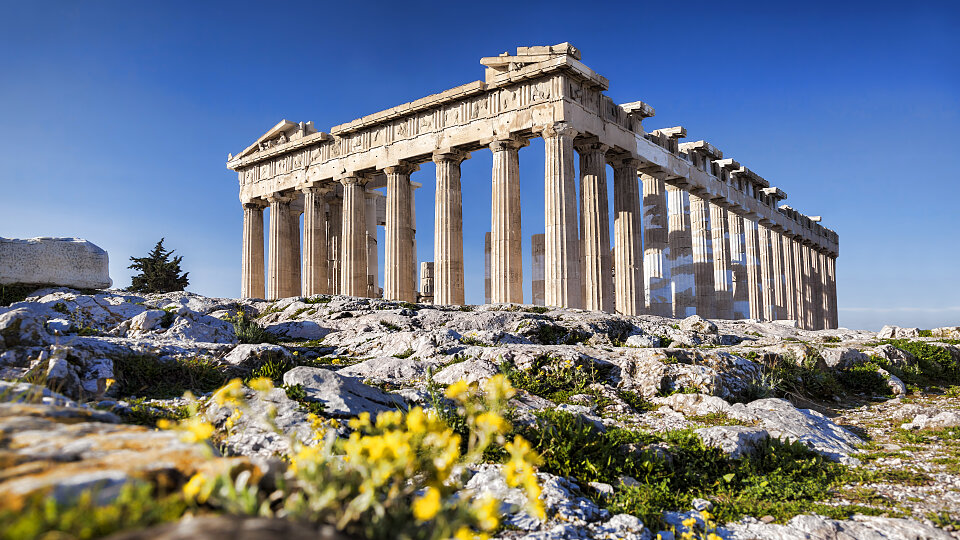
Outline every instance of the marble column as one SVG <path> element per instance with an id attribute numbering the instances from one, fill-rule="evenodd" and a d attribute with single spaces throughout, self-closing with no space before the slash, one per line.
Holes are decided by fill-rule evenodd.
<path id="1" fill-rule="evenodd" d="M 668 231 L 667 235 L 668 247 L 666 254 L 671 284 L 672 310 L 673 317 L 683 318 L 696 314 L 696 298 L 689 196 L 684 190 L 676 186 L 667 184 L 666 188 L 668 207 Z"/>
<path id="2" fill-rule="evenodd" d="M 494 140 L 490 145 L 493 156 L 492 179 L 491 246 L 491 302 L 496 303 L 523 303 L 522 282 L 522 247 L 519 169 L 519 149 L 526 145 L 526 141 L 515 139 Z"/>
<path id="3" fill-rule="evenodd" d="M 839 327 L 838 314 L 838 305 L 836 279 L 836 257 L 829 255 L 827 257 L 828 287 L 829 295 L 829 328 L 835 329 Z"/>
<path id="4" fill-rule="evenodd" d="M 607 191 L 605 154 L 609 147 L 599 143 L 577 144 L 577 150 L 580 156 L 581 226 L 581 257 L 583 264 L 584 309 L 598 311 L 613 312 L 614 306 L 609 230 L 609 201 Z"/>
<path id="5" fill-rule="evenodd" d="M 410 236 L 411 240 L 410 251 L 410 288 L 414 293 L 415 297 L 418 289 L 419 282 L 417 277 L 419 268 L 416 237 L 416 214 L 415 193 L 418 188 L 422 187 L 422 184 L 410 181 L 411 188 L 410 201 Z"/>
<path id="6" fill-rule="evenodd" d="M 670 268 L 666 261 L 668 224 L 668 213 L 664 175 L 658 172 L 641 175 L 643 186 L 643 232 L 645 293 L 650 314 L 669 317 L 673 315 L 670 276 Z"/>
<path id="7" fill-rule="evenodd" d="M 387 179 L 385 245 L 384 299 L 411 302 L 417 302 L 416 293 L 414 267 L 413 238 L 411 208 L 412 191 L 410 184 L 410 174 L 418 168 L 415 164 L 402 163 L 385 169 Z"/>
<path id="8" fill-rule="evenodd" d="M 745 254 L 749 308 L 749 318 L 763 321 L 764 317 L 762 286 L 762 275 L 760 257 L 759 227 L 754 219 L 744 219 Z"/>
<path id="9" fill-rule="evenodd" d="M 734 319 L 745 319 L 750 317 L 749 296 L 746 262 L 746 249 L 744 233 L 744 221 L 743 216 L 728 210 L 728 219 L 730 243 L 730 251 L 732 275 L 732 287 L 733 315 Z"/>
<path id="10" fill-rule="evenodd" d="M 786 293 L 784 256 L 782 246 L 781 233 L 782 229 L 778 225 L 773 225 L 769 232 L 771 240 L 772 272 L 773 279 L 774 305 L 774 310 L 775 320 L 782 320 L 787 318 L 786 305 Z"/>
<path id="11" fill-rule="evenodd" d="M 367 297 L 374 298 L 380 297 L 379 276 L 378 244 L 377 235 L 378 230 L 377 223 L 377 199 L 383 195 L 378 192 L 371 190 L 364 191 L 365 201 L 365 229 L 367 253 L 366 278 L 367 288 Z"/>
<path id="12" fill-rule="evenodd" d="M 287 288 L 282 297 L 296 297 L 301 295 L 302 291 L 302 268 L 301 245 L 300 218 L 302 211 L 298 204 L 294 206 L 295 203 L 291 203 L 287 224 L 289 228 L 289 237 L 290 249 L 286 252 L 289 259 L 287 265 L 289 276 L 286 282 Z"/>
<path id="13" fill-rule="evenodd" d="M 760 252 L 760 262 L 762 291 L 763 319 L 769 321 L 777 319 L 776 306 L 776 302 L 774 290 L 773 255 L 771 233 L 768 220 L 762 219 L 759 223 L 758 229 Z"/>
<path id="14" fill-rule="evenodd" d="M 302 189 L 304 195 L 303 242 L 303 257 L 304 261 L 303 276 L 303 295 L 308 296 L 328 293 L 328 262 L 326 228 L 326 204 L 323 198 L 323 189 L 318 187 L 306 187 Z"/>
<path id="15" fill-rule="evenodd" d="M 532 272 L 532 303 L 535 305 L 544 305 L 544 266 L 545 234 L 536 234 L 531 237 L 531 256 Z"/>
<path id="16" fill-rule="evenodd" d="M 690 193 L 691 225 L 697 314 L 705 318 L 717 318 L 716 297 L 711 231 L 710 214 L 707 200 L 698 194 Z"/>
<path id="17" fill-rule="evenodd" d="M 327 199 L 328 214 L 327 218 L 328 264 L 328 288 L 330 294 L 342 294 L 341 287 L 341 266 L 342 244 L 342 196 L 332 193 Z"/>
<path id="18" fill-rule="evenodd" d="M 804 300 L 803 321 L 803 328 L 808 329 L 814 329 L 813 320 L 813 312 L 814 308 L 813 303 L 814 296 L 813 275 L 811 252 L 809 245 L 805 241 L 802 245 L 803 279 Z"/>
<path id="19" fill-rule="evenodd" d="M 788 320 L 797 320 L 796 301 L 795 271 L 794 268 L 793 244 L 792 240 L 785 231 L 780 236 L 784 273 L 784 282 L 785 318 Z"/>
<path id="20" fill-rule="evenodd" d="M 804 323 L 804 311 L 805 307 L 804 300 L 803 259 L 802 244 L 795 238 L 790 238 L 792 257 L 793 255 L 793 285 L 795 292 L 794 302 L 795 316 L 799 326 L 802 328 Z"/>
<path id="21" fill-rule="evenodd" d="M 818 252 L 819 258 L 819 265 L 821 277 L 822 315 L 822 328 L 827 329 L 831 328 L 831 308 L 830 283 L 829 270 L 827 266 L 828 256 L 824 251 Z"/>
<path id="22" fill-rule="evenodd" d="M 643 260 L 641 228 L 642 214 L 638 176 L 638 160 L 632 158 L 616 160 L 613 165 L 614 213 L 614 290 L 616 312 L 625 315 L 638 315 L 644 312 Z"/>
<path id="23" fill-rule="evenodd" d="M 573 141 L 578 132 L 565 123 L 549 124 L 541 133 L 545 147 L 545 203 L 544 207 L 545 221 L 544 246 L 544 303 L 549 306 L 582 308 L 580 256 L 575 179 Z"/>
<path id="24" fill-rule="evenodd" d="M 451 150 L 433 153 L 433 160 L 436 165 L 436 179 L 434 255 L 434 303 L 442 305 L 464 305 L 464 275 L 461 162 L 469 157 L 468 153 Z"/>
<path id="25" fill-rule="evenodd" d="M 709 205 L 711 220 L 711 236 L 713 252 L 716 307 L 716 317 L 720 319 L 733 319 L 733 274 L 731 266 L 731 241 L 728 226 L 729 221 L 727 208 L 721 206 L 711 201 Z"/>
<path id="26" fill-rule="evenodd" d="M 268 259 L 267 292 L 267 300 L 274 300 L 283 298 L 290 288 L 289 281 L 292 277 L 289 267 L 291 259 L 289 254 L 292 249 L 289 224 L 290 218 L 290 197 L 274 194 L 267 197 L 270 207 L 269 224 Z"/>
<path id="27" fill-rule="evenodd" d="M 364 186 L 367 180 L 359 176 L 347 176 L 339 180 L 343 186 L 341 272 L 341 294 L 358 297 L 364 297 L 367 291 L 366 264 L 367 249 L 366 244 L 366 230 Z"/>
<path id="28" fill-rule="evenodd" d="M 251 201 L 243 204 L 243 236 L 241 293 L 242 298 L 265 298 L 264 249 L 263 203 L 256 201 Z"/>
<path id="29" fill-rule="evenodd" d="M 434 304 L 435 292 L 435 276 L 434 272 L 435 268 L 434 263 L 425 261 L 420 264 L 420 282 L 418 298 L 418 302 Z"/>
<path id="30" fill-rule="evenodd" d="M 484 238 L 484 304 L 491 304 L 491 233 L 486 231 Z"/>
<path id="31" fill-rule="evenodd" d="M 823 306 L 823 290 L 822 273 L 820 255 L 816 246 L 811 246 L 811 271 L 813 291 L 812 329 L 818 330 L 823 329 L 823 325 L 824 319 L 823 315 L 824 311 Z"/>

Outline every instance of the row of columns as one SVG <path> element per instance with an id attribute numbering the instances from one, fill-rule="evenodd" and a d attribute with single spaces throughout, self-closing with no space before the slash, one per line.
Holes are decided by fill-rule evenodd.
<path id="1" fill-rule="evenodd" d="M 543 265 L 537 264 L 534 296 L 545 304 L 634 315 L 644 313 L 684 318 L 695 313 L 710 318 L 796 319 L 807 328 L 836 327 L 835 260 L 786 235 L 768 220 L 745 218 L 695 190 L 684 190 L 662 172 L 644 171 L 638 184 L 638 159 L 611 153 L 610 148 L 562 123 L 554 123 L 537 132 L 545 142 Z M 244 204 L 243 296 L 267 298 L 329 293 L 376 297 L 376 206 L 365 186 L 371 176 L 352 175 L 341 178 L 342 198 L 330 197 L 330 185 L 301 187 L 304 214 L 303 273 L 301 277 L 298 197 L 278 194 L 269 197 L 270 215 L 267 280 L 263 275 L 263 203 Z M 523 278 L 519 151 L 528 141 L 510 136 L 488 143 L 493 156 L 491 228 L 489 238 L 489 302 L 523 303 Z M 454 149 L 435 151 L 436 191 L 432 293 L 435 304 L 464 304 L 464 278 L 461 164 L 471 154 Z M 381 171 L 386 177 L 384 299 L 416 302 L 415 217 L 410 176 L 419 166 L 402 161 Z M 611 246 L 606 170 L 608 162 L 613 168 L 614 235 Z M 574 152 L 580 155 L 579 194 L 576 190 Z"/>

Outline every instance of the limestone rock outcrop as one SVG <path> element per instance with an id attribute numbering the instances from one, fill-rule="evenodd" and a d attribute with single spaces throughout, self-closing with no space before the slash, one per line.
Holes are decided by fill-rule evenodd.
<path id="1" fill-rule="evenodd" d="M 107 252 L 90 242 L 76 238 L 61 238 L 39 237 L 28 239 L 16 239 L 0 238 L 0 284 L 27 284 L 50 285 L 92 289 L 107 289 L 113 284 L 109 276 L 109 265 Z"/>

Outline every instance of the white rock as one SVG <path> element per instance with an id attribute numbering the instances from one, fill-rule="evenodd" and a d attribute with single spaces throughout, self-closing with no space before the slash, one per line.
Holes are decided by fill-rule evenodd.
<path id="1" fill-rule="evenodd" d="M 324 413 L 333 416 L 356 416 L 362 412 L 370 412 L 373 417 L 384 411 L 407 407 L 404 400 L 398 396 L 364 384 L 355 378 L 342 376 L 336 372 L 328 369 L 300 366 L 286 372 L 283 377 L 284 385 L 302 385 L 309 399 L 320 402 L 325 406 Z"/>
<path id="2" fill-rule="evenodd" d="M 495 375 L 499 372 L 498 368 L 492 361 L 476 358 L 472 358 L 467 360 L 450 365 L 434 374 L 433 380 L 440 384 L 451 384 L 459 380 L 463 380 L 469 384 L 476 382 L 481 382 Z"/>
<path id="3" fill-rule="evenodd" d="M 270 361 L 282 361 L 291 359 L 292 355 L 287 349 L 279 345 L 267 344 L 239 344 L 232 351 L 223 358 L 224 361 L 232 365 L 239 366 L 249 369 L 254 369 Z"/>
<path id="4" fill-rule="evenodd" d="M 43 345 L 49 343 L 51 338 L 45 329 L 45 323 L 52 310 L 40 305 L 29 303 L 21 303 L 0 313 L 0 336 L 7 347 L 22 345 Z"/>
<path id="5" fill-rule="evenodd" d="M 698 315 L 692 315 L 680 321 L 679 326 L 682 331 L 698 333 L 698 334 L 717 335 L 718 333 L 718 329 L 717 325 L 710 321 L 709 321 Z"/>
<path id="6" fill-rule="evenodd" d="M 109 265 L 107 252 L 88 241 L 76 238 L 59 238 L 39 237 L 30 239 L 14 239 L 0 238 L 0 284 L 24 283 L 29 284 L 47 284 L 79 288 L 104 289 L 113 285 L 109 275 Z"/>
<path id="7" fill-rule="evenodd" d="M 417 380 L 425 381 L 427 369 L 435 364 L 410 357 L 404 358 L 386 357 L 370 359 L 341 369 L 336 372 L 344 376 L 356 377 L 360 379 L 368 379 L 378 382 L 388 382 L 396 384 L 413 382 Z"/>
<path id="8" fill-rule="evenodd" d="M 894 375 L 882 368 L 878 368 L 877 371 L 885 380 L 892 393 L 896 396 L 903 396 L 907 394 L 907 388 L 904 382 Z"/>
<path id="9" fill-rule="evenodd" d="M 658 347 L 660 346 L 660 340 L 658 337 L 645 334 L 635 334 L 627 337 L 625 341 L 625 345 L 631 347 L 647 348 Z"/>
<path id="10" fill-rule="evenodd" d="M 731 410 L 731 405 L 721 398 L 705 394 L 675 394 L 662 398 L 654 398 L 654 401 L 669 407 L 675 411 L 688 416 L 703 416 L 711 414 L 729 414 Z"/>
<path id="11" fill-rule="evenodd" d="M 928 429 L 940 429 L 960 426 L 960 412 L 952 410 L 947 410 L 933 416 L 922 414 L 917 415 L 911 423 L 903 424 L 902 428 L 907 430 Z"/>
<path id="12" fill-rule="evenodd" d="M 786 400 L 775 398 L 768 398 L 752 402 L 744 406 L 739 404 L 733 406 L 731 416 L 746 419 L 752 418 L 759 422 L 759 426 L 767 431 L 771 437 L 800 441 L 809 448 L 835 460 L 852 463 L 857 462 L 849 456 L 857 451 L 855 446 L 863 442 L 860 438 L 835 423 L 820 413 L 806 409 L 797 409 Z"/>
<path id="13" fill-rule="evenodd" d="M 770 436 L 765 429 L 757 427 L 734 425 L 727 426 L 715 426 L 695 430 L 695 434 L 703 441 L 704 445 L 717 448 L 732 458 L 738 458 L 752 454 L 761 443 Z"/>
<path id="14" fill-rule="evenodd" d="M 755 520 L 746 520 L 725 525 L 731 534 L 728 538 L 732 540 L 843 540 L 849 539 L 868 540 L 950 540 L 954 539 L 948 532 L 912 519 L 890 518 L 872 516 L 856 515 L 850 520 L 834 520 L 816 515 L 801 515 L 793 518 L 784 525 L 774 524 L 765 524 Z"/>
<path id="15" fill-rule="evenodd" d="M 826 365 L 832 368 L 843 369 L 868 362 L 871 358 L 857 349 L 848 347 L 829 347 L 823 349 L 820 353 Z"/>
<path id="16" fill-rule="evenodd" d="M 266 331 L 283 339 L 294 340 L 316 340 L 324 338 L 329 332 L 329 330 L 312 321 L 287 321 L 285 322 L 270 324 L 265 327 Z"/>
<path id="17" fill-rule="evenodd" d="M 129 330 L 133 336 L 152 331 L 160 328 L 164 317 L 169 317 L 166 311 L 149 309 L 137 315 L 130 319 Z"/>

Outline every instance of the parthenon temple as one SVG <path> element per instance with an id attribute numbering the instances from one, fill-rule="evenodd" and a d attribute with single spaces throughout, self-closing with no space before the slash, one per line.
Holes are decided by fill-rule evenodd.
<path id="1" fill-rule="evenodd" d="M 242 297 L 272 299 L 320 294 L 380 297 L 377 230 L 384 226 L 383 298 L 413 302 L 425 291 L 437 305 L 464 304 L 464 274 L 461 163 L 477 151 L 492 151 L 492 207 L 489 234 L 488 302 L 523 303 L 520 157 L 530 138 L 542 137 L 545 149 L 544 234 L 533 242 L 533 299 L 543 305 L 684 318 L 693 314 L 720 319 L 792 320 L 807 329 L 837 328 L 836 259 L 839 254 L 837 233 L 821 225 L 819 216 L 807 216 L 783 203 L 787 193 L 704 140 L 681 142 L 688 135 L 682 126 L 646 131 L 642 121 L 655 115 L 652 107 L 640 101 L 618 104 L 604 94 L 609 82 L 582 63 L 579 50 L 567 43 L 551 46 L 518 47 L 516 53 L 482 58 L 486 78 L 330 128 L 330 133 L 318 131 L 311 122 L 280 122 L 238 155 L 228 157 L 227 168 L 238 172 L 243 210 Z M 418 290 L 417 269 L 413 172 L 431 159 L 436 165 L 434 256 L 423 277 L 429 291 Z M 612 167 L 613 213 L 610 217 L 606 169 Z M 268 240 L 264 265 L 264 208 L 269 208 Z"/>

